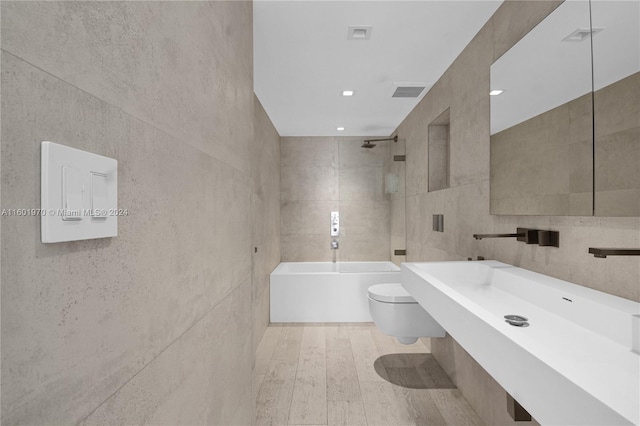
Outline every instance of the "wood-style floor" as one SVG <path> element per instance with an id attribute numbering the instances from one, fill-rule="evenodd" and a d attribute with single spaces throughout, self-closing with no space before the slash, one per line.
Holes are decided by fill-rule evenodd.
<path id="1" fill-rule="evenodd" d="M 480 419 L 429 353 L 427 347 L 420 341 L 412 345 L 401 345 L 393 338 L 380 333 L 372 324 L 305 324 L 301 325 L 270 325 L 258 348 L 256 358 L 256 424 L 261 425 L 418 425 L 482 425 Z"/>

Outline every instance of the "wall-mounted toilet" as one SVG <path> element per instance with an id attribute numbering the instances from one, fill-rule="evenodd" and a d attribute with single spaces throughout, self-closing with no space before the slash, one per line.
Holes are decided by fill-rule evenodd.
<path id="1" fill-rule="evenodd" d="M 445 331 L 416 301 L 399 283 L 375 284 L 368 288 L 369 307 L 371 315 L 377 328 L 385 334 L 397 337 L 399 343 L 410 344 L 416 342 L 419 337 L 445 337 Z"/>

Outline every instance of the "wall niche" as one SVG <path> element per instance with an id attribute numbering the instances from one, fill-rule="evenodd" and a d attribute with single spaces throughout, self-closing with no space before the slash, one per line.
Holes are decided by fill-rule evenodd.
<path id="1" fill-rule="evenodd" d="M 450 184 L 450 147 L 450 110 L 447 109 L 428 126 L 428 188 L 429 192 L 449 188 Z"/>

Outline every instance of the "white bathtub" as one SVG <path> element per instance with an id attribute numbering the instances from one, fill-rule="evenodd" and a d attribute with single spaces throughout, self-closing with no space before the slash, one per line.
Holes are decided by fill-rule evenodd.
<path id="1" fill-rule="evenodd" d="M 372 285 L 381 283 L 400 282 L 400 268 L 390 262 L 283 262 L 270 274 L 270 320 L 275 323 L 288 322 L 372 322 L 369 311 L 367 289 Z"/>

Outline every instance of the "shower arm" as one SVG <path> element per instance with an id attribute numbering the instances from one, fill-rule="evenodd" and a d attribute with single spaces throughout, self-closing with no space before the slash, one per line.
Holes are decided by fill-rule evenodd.
<path id="1" fill-rule="evenodd" d="M 398 137 L 397 135 L 391 138 L 387 138 L 375 139 L 364 140 L 364 143 L 377 142 L 388 141 L 392 141 L 396 142 L 398 141 Z"/>

